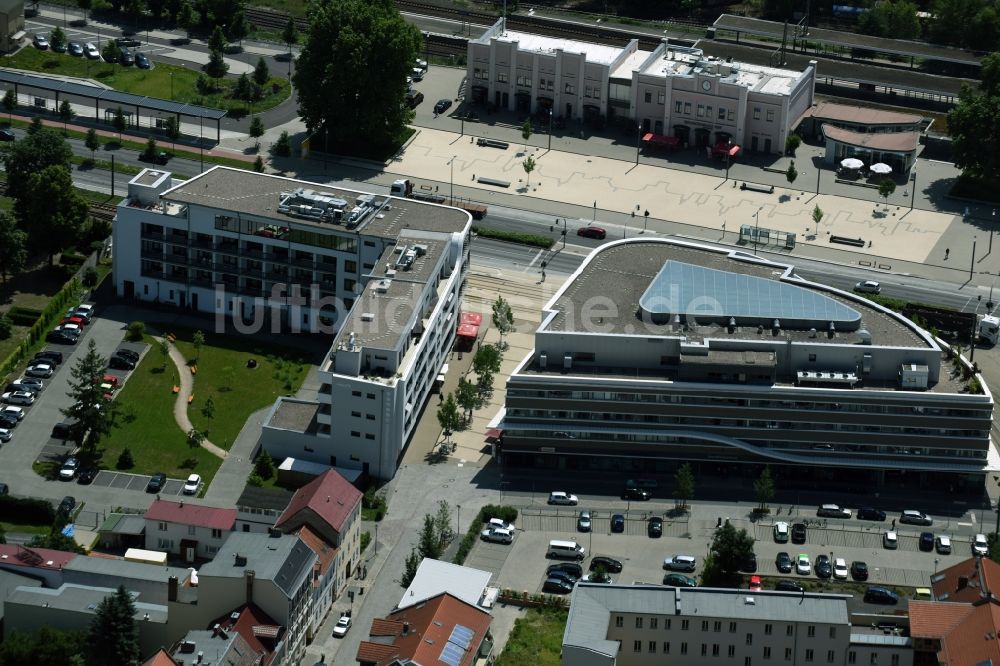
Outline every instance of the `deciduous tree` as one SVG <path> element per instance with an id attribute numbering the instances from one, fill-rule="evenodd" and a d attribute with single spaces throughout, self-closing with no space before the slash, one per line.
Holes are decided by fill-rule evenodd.
<path id="1" fill-rule="evenodd" d="M 14 217 L 6 211 L 0 211 L 0 280 L 4 286 L 8 275 L 15 275 L 25 268 L 27 258 L 27 235 L 18 225 Z"/>
<path id="2" fill-rule="evenodd" d="M 122 141 L 122 135 L 127 126 L 127 122 L 122 108 L 118 107 L 114 113 L 112 120 L 112 125 L 119 135 L 119 141 Z"/>
<path id="3" fill-rule="evenodd" d="M 289 17 L 288 21 L 285 26 L 282 33 L 282 39 L 289 49 L 289 58 L 292 58 L 292 46 L 299 42 L 299 34 L 294 17 Z"/>
<path id="4" fill-rule="evenodd" d="M 85 638 L 85 633 L 81 631 L 66 631 L 55 629 L 42 625 L 34 632 L 30 633 L 15 630 L 6 634 L 4 642 L 0 643 L 0 665 L 30 664 L 34 666 L 84 666 L 85 662 L 82 655 L 88 648 Z"/>
<path id="5" fill-rule="evenodd" d="M 711 558 L 711 568 L 707 562 L 703 574 L 703 584 L 707 586 L 735 587 L 738 580 L 738 573 L 742 565 L 753 551 L 754 540 L 745 529 L 738 530 L 727 522 L 717 528 L 710 548 Z"/>
<path id="6" fill-rule="evenodd" d="M 405 588 L 409 586 L 415 577 L 418 568 L 422 559 L 415 546 L 411 550 L 404 563 L 404 571 L 400 579 L 401 586 Z"/>
<path id="7" fill-rule="evenodd" d="M 886 206 L 888 205 L 887 201 L 889 196 L 893 194 L 896 188 L 895 182 L 890 177 L 885 177 L 880 181 L 878 188 L 879 195 L 884 199 Z"/>
<path id="8" fill-rule="evenodd" d="M 419 30 L 403 20 L 392 0 L 329 0 L 310 4 L 309 14 L 310 27 L 298 59 L 293 81 L 298 92 L 299 113 L 310 132 L 324 126 L 334 144 L 351 147 L 389 147 L 397 141 L 413 112 L 405 103 L 406 77 L 410 74 L 422 40 Z M 382 85 L 372 85 L 371 81 L 381 81 Z"/>
<path id="9" fill-rule="evenodd" d="M 201 410 L 201 414 L 208 422 L 208 428 L 206 428 L 206 432 L 210 432 L 211 423 L 215 415 L 215 406 L 213 398 L 209 396 L 206 400 Z"/>
<path id="10" fill-rule="evenodd" d="M 754 491 L 756 500 L 758 504 L 758 509 L 763 510 L 767 509 L 768 504 L 775 494 L 775 485 L 770 470 L 770 466 L 765 466 L 759 477 L 754 483 Z"/>
<path id="11" fill-rule="evenodd" d="M 102 48 L 101 55 L 105 62 L 110 62 L 113 66 L 113 71 L 115 70 L 121 54 L 121 50 L 113 39 L 108 39 Z"/>
<path id="12" fill-rule="evenodd" d="M 290 138 L 287 131 L 283 131 L 277 140 L 272 144 L 271 151 L 275 157 L 291 157 L 291 149 Z"/>
<path id="13" fill-rule="evenodd" d="M 530 174 L 534 171 L 536 167 L 536 163 L 533 157 L 529 155 L 522 163 L 522 166 L 526 174 L 527 179 L 526 184 L 527 187 L 530 188 Z"/>
<path id="14" fill-rule="evenodd" d="M 507 347 L 504 338 L 506 335 L 514 330 L 514 318 L 511 305 L 503 298 L 499 295 L 497 299 L 492 305 L 492 323 L 500 335 L 500 339 L 501 350 Z"/>
<path id="15" fill-rule="evenodd" d="M 674 477 L 674 487 L 673 494 L 678 508 L 686 507 L 689 500 L 693 499 L 695 492 L 695 481 L 692 469 L 690 463 L 684 463 L 678 469 Z"/>
<path id="16" fill-rule="evenodd" d="M 455 396 L 458 406 L 466 413 L 465 420 L 471 420 L 473 410 L 477 408 L 480 404 L 480 395 L 476 385 L 462 377 L 459 381 Z"/>
<path id="17" fill-rule="evenodd" d="M 478 375 L 494 375 L 500 371 L 502 363 L 502 355 L 495 345 L 488 344 L 481 345 L 474 355 L 472 367 L 474 372 Z"/>
<path id="18" fill-rule="evenodd" d="M 95 159 L 96 150 L 102 146 L 98 134 L 94 128 L 90 128 L 87 132 L 85 139 L 85 147 L 92 151 L 92 159 Z"/>
<path id="19" fill-rule="evenodd" d="M 235 13 L 229 25 L 229 35 L 232 40 L 238 41 L 242 49 L 242 40 L 248 36 L 250 32 L 250 26 L 242 9 Z"/>
<path id="20" fill-rule="evenodd" d="M 792 160 L 788 168 L 785 173 L 786 178 L 790 186 L 794 183 L 798 176 L 798 173 L 796 169 L 794 160 Z"/>
<path id="21" fill-rule="evenodd" d="M 429 514 L 425 514 L 422 528 L 419 535 L 417 551 L 421 558 L 426 558 L 437 559 L 440 555 L 442 551 L 441 541 L 435 527 L 434 517 Z"/>
<path id="22" fill-rule="evenodd" d="M 527 148 L 527 142 L 533 134 L 533 127 L 530 118 L 527 118 L 524 122 L 521 128 L 521 134 L 524 140 L 525 144 L 525 151 Z"/>
<path id="23" fill-rule="evenodd" d="M 3 154 L 7 175 L 7 195 L 17 199 L 24 191 L 30 176 L 43 170 L 48 166 L 57 165 L 69 168 L 72 152 L 63 135 L 54 130 L 46 128 L 41 129 L 6 147 Z"/>
<path id="24" fill-rule="evenodd" d="M 437 416 L 439 423 L 445 434 L 446 442 L 452 433 L 462 425 L 461 415 L 459 412 L 458 406 L 453 395 L 449 393 L 445 400 L 441 404 L 438 409 Z"/>
<path id="25" fill-rule="evenodd" d="M 255 139 L 255 148 L 259 150 L 260 144 L 259 138 L 262 137 L 265 131 L 263 123 L 260 116 L 255 116 L 252 120 L 249 127 L 248 133 L 251 138 Z"/>
<path id="26" fill-rule="evenodd" d="M 61 165 L 52 165 L 29 175 L 26 187 L 15 200 L 15 212 L 19 220 L 28 227 L 30 246 L 48 254 L 51 264 L 56 253 L 74 244 L 78 238 L 88 215 L 88 205 L 75 188 L 68 168 Z"/>
<path id="27" fill-rule="evenodd" d="M 17 108 L 17 96 L 12 88 L 7 90 L 3 97 L 2 103 L 9 116 L 9 120 L 12 124 L 12 112 Z"/>

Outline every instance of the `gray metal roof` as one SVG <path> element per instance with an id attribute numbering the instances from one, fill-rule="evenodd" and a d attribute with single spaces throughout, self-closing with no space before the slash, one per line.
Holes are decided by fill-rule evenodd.
<path id="1" fill-rule="evenodd" d="M 258 488 L 248 485 L 242 493 L 236 503 L 238 509 L 246 508 L 267 509 L 279 512 L 283 511 L 291 500 L 293 493 L 281 488 Z"/>
<path id="2" fill-rule="evenodd" d="M 744 590 L 713 588 L 689 588 L 681 589 L 659 586 L 590 584 L 581 582 L 576 585 L 572 593 L 570 610 L 562 643 L 610 655 L 617 654 L 618 642 L 604 639 L 611 624 L 611 613 L 730 619 L 766 620 L 780 622 L 798 622 L 848 625 L 847 596 L 777 592 L 771 591 L 750 593 Z M 676 612 L 678 594 L 680 601 L 680 611 Z"/>
<path id="3" fill-rule="evenodd" d="M 95 614 L 98 606 L 104 598 L 115 594 L 116 590 L 112 588 L 64 584 L 58 588 L 31 588 L 23 586 L 16 589 L 8 596 L 6 603 L 47 608 L 52 608 L 80 613 Z M 134 618 L 150 622 L 165 624 L 168 618 L 168 610 L 166 605 L 148 603 L 136 600 L 133 593 L 133 600 L 136 611 Z"/>
<path id="4" fill-rule="evenodd" d="M 136 514 L 130 514 L 112 513 L 101 525 L 98 531 L 115 534 L 138 535 L 142 534 L 145 529 L 145 521 L 142 515 Z"/>
<path id="5" fill-rule="evenodd" d="M 289 598 L 293 597 L 304 576 L 308 575 L 316 558 L 315 553 L 295 535 L 272 536 L 268 534 L 233 532 L 227 539 L 213 560 L 199 569 L 199 578 L 218 577 L 243 578 L 246 570 L 253 570 L 257 580 L 272 580 Z M 236 565 L 236 554 L 245 558 L 245 564 Z"/>
<path id="6" fill-rule="evenodd" d="M 29 87 L 35 89 L 97 100 L 101 103 L 135 107 L 199 118 L 218 120 L 226 116 L 227 110 L 206 107 L 100 88 L 71 81 L 65 81 L 0 68 L 0 83 Z"/>
<path id="7" fill-rule="evenodd" d="M 0 569 L 0 620 L 2 620 L 4 613 L 4 600 L 17 588 L 22 586 L 27 587 L 40 587 L 43 583 L 39 580 L 13 572 Z"/>
<path id="8" fill-rule="evenodd" d="M 166 584 L 171 576 L 176 577 L 181 584 L 190 576 L 190 572 L 185 568 L 170 567 L 98 557 L 76 557 L 63 567 L 64 570 L 113 576 L 125 579 L 144 580 Z"/>

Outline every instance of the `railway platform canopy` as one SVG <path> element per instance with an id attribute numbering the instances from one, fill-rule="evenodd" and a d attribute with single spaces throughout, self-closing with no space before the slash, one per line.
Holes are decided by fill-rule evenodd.
<path id="1" fill-rule="evenodd" d="M 789 23 L 787 36 L 796 49 L 804 50 L 807 43 L 821 46 L 826 50 L 846 52 L 853 60 L 855 51 L 869 51 L 910 59 L 911 69 L 916 60 L 935 61 L 979 69 L 982 57 L 970 51 L 909 40 L 894 39 L 812 27 L 803 28 Z M 738 43 L 741 34 L 781 41 L 785 33 L 785 23 L 729 14 L 723 14 L 713 23 L 717 36 L 720 31 L 734 34 Z"/>
<path id="2" fill-rule="evenodd" d="M 75 82 L 41 76 L 0 68 L 0 86 L 14 90 L 15 94 L 33 95 L 36 99 L 34 105 L 40 108 L 48 108 L 46 97 L 53 97 L 54 103 L 53 110 L 58 109 L 62 99 L 85 100 L 94 104 L 95 117 L 111 117 L 120 107 L 126 115 L 129 126 L 139 126 L 143 113 L 149 117 L 149 126 L 156 126 L 156 118 L 161 120 L 166 116 L 176 116 L 179 125 L 182 117 L 192 118 L 200 124 L 207 120 L 216 124 L 216 143 L 221 139 L 221 119 L 226 116 L 227 110 L 218 109 L 123 92 Z"/>

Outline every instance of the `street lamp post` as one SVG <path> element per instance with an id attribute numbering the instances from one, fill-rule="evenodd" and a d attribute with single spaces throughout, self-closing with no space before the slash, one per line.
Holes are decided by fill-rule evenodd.
<path id="1" fill-rule="evenodd" d="M 971 281 L 973 277 L 974 265 L 975 265 L 976 245 L 976 240 L 977 242 L 976 236 L 974 236 L 972 246 L 972 257 L 970 263 L 969 280 Z"/>
<path id="2" fill-rule="evenodd" d="M 911 211 L 914 207 L 914 202 L 916 187 L 916 170 L 915 168 L 911 170 L 911 178 L 913 182 L 911 188 Z"/>
<path id="3" fill-rule="evenodd" d="M 640 164 L 639 163 L 640 152 L 641 144 L 641 139 L 642 125 L 637 123 L 637 142 L 636 161 L 636 165 Z"/>
<path id="4" fill-rule="evenodd" d="M 647 208 L 644 213 L 644 226 L 643 231 L 645 232 L 647 228 L 649 216 L 650 214 Z"/>
<path id="5" fill-rule="evenodd" d="M 375 532 L 374 551 L 374 555 L 377 556 L 378 531 L 378 524 L 376 521 L 375 526 Z"/>
<path id="6" fill-rule="evenodd" d="M 551 151 L 551 144 L 553 128 L 553 109 L 550 107 L 548 111 L 549 113 L 548 138 L 548 150 Z"/>
<path id="7" fill-rule="evenodd" d="M 461 534 L 461 526 L 460 517 L 461 505 L 456 505 L 457 509 L 456 533 L 457 534 Z"/>
<path id="8" fill-rule="evenodd" d="M 757 256 L 757 249 L 759 238 L 759 213 L 764 208 L 762 207 L 755 212 L 753 216 L 755 220 L 754 239 L 753 237 L 754 245 L 754 255 Z"/>
<path id="9" fill-rule="evenodd" d="M 457 157 L 457 155 L 452 157 L 453 158 L 449 161 L 450 169 L 450 197 L 453 205 L 454 200 L 453 179 L 453 175 L 454 161 Z"/>
<path id="10" fill-rule="evenodd" d="M 978 311 L 982 296 L 980 293 L 977 297 L 975 312 L 974 311 L 975 316 L 972 321 L 972 329 L 970 333 L 970 363 L 974 362 L 974 354 L 976 347 L 977 337 L 977 332 L 976 327 L 978 323 Z"/>

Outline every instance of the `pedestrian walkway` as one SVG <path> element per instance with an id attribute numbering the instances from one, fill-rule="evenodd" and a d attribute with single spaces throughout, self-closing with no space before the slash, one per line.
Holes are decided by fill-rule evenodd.
<path id="1" fill-rule="evenodd" d="M 188 408 L 193 395 L 194 376 L 185 358 L 177 348 L 168 339 L 169 355 L 176 368 L 179 379 L 179 385 L 174 407 L 174 417 L 178 426 L 185 435 L 191 432 L 194 428 L 188 416 Z M 223 460 L 228 456 L 227 452 L 206 438 L 200 443 L 200 447 Z M 163 341 L 164 337 L 154 337 L 158 344 Z"/>

